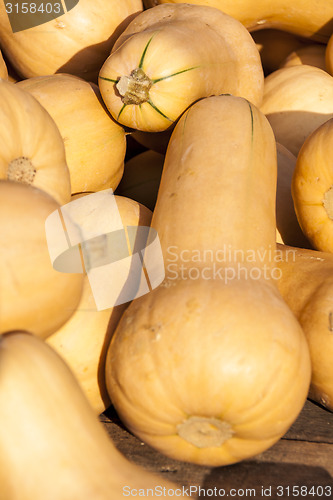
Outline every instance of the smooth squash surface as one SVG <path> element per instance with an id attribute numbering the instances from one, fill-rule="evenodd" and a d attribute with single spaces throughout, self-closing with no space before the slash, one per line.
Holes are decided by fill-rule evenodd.
<path id="1" fill-rule="evenodd" d="M 208 5 L 217 8 L 242 22 L 250 31 L 266 28 L 274 28 L 292 32 L 299 35 L 317 40 L 324 43 L 328 41 L 333 29 L 333 6 L 331 2 L 326 0 L 319 0 L 315 2 L 308 0 L 294 0 L 292 4 L 286 0 L 258 0 L 254 2 L 250 0 L 188 0 L 188 3 L 199 5 Z M 144 6 L 151 7 L 159 4 L 168 3 L 180 3 L 182 0 L 144 0 Z"/>
<path id="2" fill-rule="evenodd" d="M 58 127 L 65 144 L 66 158 L 70 173 L 71 187 L 72 194 L 77 193 L 111 188 L 115 190 L 122 176 L 126 149 L 125 131 L 119 124 L 115 123 L 103 105 L 97 86 L 82 79 L 66 74 L 61 74 L 26 79 L 16 84 L 34 96 L 51 115 Z"/>
<path id="3" fill-rule="evenodd" d="M 123 312 L 129 303 L 121 304 L 98 312 L 87 276 L 85 276 L 82 297 L 75 312 L 67 322 L 47 339 L 48 343 L 60 354 L 70 367 L 80 384 L 87 398 L 97 414 L 102 413 L 111 403 L 105 385 L 105 358 L 111 337 Z M 152 214 L 146 207 L 124 196 L 115 196 L 119 212 L 124 226 L 149 226 Z"/>
<path id="4" fill-rule="evenodd" d="M 33 332 L 37 335 L 44 338 L 50 335 L 63 325 L 74 312 L 80 301 L 83 285 L 83 274 L 62 273 L 57 271 L 52 267 L 46 239 L 45 226 L 46 217 L 59 208 L 59 204 L 50 196 L 41 190 L 21 183 L 1 180 L 0 185 L 0 232 L 1 236 L 0 255 L 0 333 L 20 329 Z"/>
<path id="5" fill-rule="evenodd" d="M 306 399 L 310 380 L 310 362 L 307 344 L 300 326 L 279 293 L 274 278 L 275 235 L 276 147 L 273 133 L 265 116 L 247 100 L 233 96 L 216 96 L 201 100 L 190 108 L 177 123 L 169 143 L 152 224 L 159 234 L 165 262 L 166 279 L 157 289 L 131 303 L 124 313 L 111 341 L 106 364 L 106 380 L 111 399 L 117 411 L 130 430 L 152 446 L 175 459 L 213 466 L 227 465 L 260 453 L 278 440 L 296 418 Z"/>
<path id="6" fill-rule="evenodd" d="M 304 331 L 310 349 L 312 371 L 310 397 L 333 412 L 333 367 L 332 363 L 333 355 L 333 258 L 332 254 L 315 250 L 303 249 L 282 245 L 277 245 L 282 260 L 278 264 L 281 271 L 281 278 L 278 282 L 280 292 L 297 317 Z"/>
<path id="7" fill-rule="evenodd" d="M 292 181 L 292 194 L 294 202 L 295 210 L 299 223 L 305 235 L 316 249 L 321 251 L 333 253 L 333 170 L 332 166 L 333 154 L 333 117 L 324 123 L 311 134 L 305 142 L 298 155 Z"/>
<path id="8" fill-rule="evenodd" d="M 149 132 L 158 132 L 168 129 L 187 107 L 200 98 L 223 93 L 230 93 L 247 98 L 257 106 L 261 103 L 263 92 L 263 73 L 259 53 L 251 36 L 240 22 L 214 8 L 183 3 L 178 5 L 167 4 L 148 9 L 135 18 L 118 39 L 111 54 L 102 66 L 99 76 L 99 85 L 103 99 L 114 118 L 127 127 Z"/>
<path id="9" fill-rule="evenodd" d="M 148 498 L 156 497 L 160 488 L 165 493 L 164 497 L 169 498 L 174 495 L 177 486 L 163 478 L 131 463 L 117 450 L 102 424 L 98 419 L 67 365 L 51 347 L 36 337 L 22 332 L 15 332 L 0 336 L 0 473 L 2 498 L 9 500 L 120 500 L 125 496 L 136 496 L 141 490 Z"/>
<path id="10" fill-rule="evenodd" d="M 48 7 L 52 6 L 54 10 L 50 21 L 30 28 L 13 32 L 3 1 L 0 5 L 0 44 L 4 53 L 19 75 L 25 78 L 48 75 L 56 73 L 68 73 L 80 76 L 88 81 L 97 81 L 98 71 L 109 53 L 115 41 L 133 17 L 143 10 L 142 0 L 80 0 L 74 8 L 61 16 L 57 15 L 59 3 L 63 6 L 63 2 L 50 3 Z M 25 16 L 21 13 L 21 19 L 24 24 Z"/>
<path id="11" fill-rule="evenodd" d="M 267 117 L 274 131 L 277 141 L 282 144 L 296 156 L 307 137 L 317 128 L 326 121 L 333 117 L 333 77 L 321 69 L 310 65 L 300 65 L 291 67 L 282 68 L 268 75 L 265 79 L 263 103 L 260 108 Z"/>
<path id="12" fill-rule="evenodd" d="M 55 198 L 58 203 L 63 204 L 69 202 L 71 190 L 69 170 L 67 165 L 63 140 L 56 124 L 49 114 L 39 102 L 27 92 L 21 89 L 13 83 L 0 79 L 0 179 L 21 182 L 42 189 Z"/>

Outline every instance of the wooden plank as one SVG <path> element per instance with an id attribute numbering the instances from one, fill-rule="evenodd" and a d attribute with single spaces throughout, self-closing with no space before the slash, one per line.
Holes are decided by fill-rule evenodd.
<path id="1" fill-rule="evenodd" d="M 298 418 L 283 438 L 297 440 L 304 440 L 312 442 L 321 442 L 333 444 L 333 413 L 329 411 L 317 404 L 308 400 Z"/>

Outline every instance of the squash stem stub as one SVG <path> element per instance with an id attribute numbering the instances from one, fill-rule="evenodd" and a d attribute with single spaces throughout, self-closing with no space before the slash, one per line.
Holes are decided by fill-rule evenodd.
<path id="1" fill-rule="evenodd" d="M 233 432 L 230 424 L 215 418 L 211 418 L 195 416 L 191 416 L 185 421 L 177 426 L 178 435 L 186 441 L 199 448 L 214 447 L 218 447 L 233 436 Z"/>
<path id="2" fill-rule="evenodd" d="M 7 172 L 7 176 L 8 180 L 12 181 L 21 182 L 29 185 L 33 183 L 36 173 L 36 170 L 33 165 L 30 159 L 26 157 L 22 156 L 15 159 L 11 161 L 8 165 Z"/>
<path id="3" fill-rule="evenodd" d="M 325 209 L 328 215 L 329 219 L 331 219 L 333 222 L 333 185 L 325 194 L 324 196 L 323 203 Z"/>
<path id="4" fill-rule="evenodd" d="M 133 105 L 138 105 L 148 101 L 149 99 L 149 91 L 153 83 L 150 79 L 141 68 L 136 68 L 131 72 L 129 76 L 122 76 L 116 85 L 117 90 L 122 97 L 122 102 L 126 105 L 132 104 Z"/>

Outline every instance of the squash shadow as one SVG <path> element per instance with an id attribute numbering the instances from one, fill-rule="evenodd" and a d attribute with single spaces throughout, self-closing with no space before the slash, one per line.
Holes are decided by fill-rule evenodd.
<path id="1" fill-rule="evenodd" d="M 268 497 L 274 500 L 292 498 L 297 495 L 307 499 L 319 497 L 331 497 L 329 488 L 333 488 L 333 479 L 327 470 L 319 466 L 310 466 L 302 464 L 246 461 L 241 463 L 214 469 L 206 476 L 201 487 L 204 490 L 212 490 L 217 493 L 209 498 L 221 498 L 221 496 L 239 498 L 259 497 L 260 498 Z M 303 493 L 301 496 L 301 487 L 303 486 Z M 313 494 L 309 491 L 313 486 Z"/>
<path id="2" fill-rule="evenodd" d="M 98 74 L 103 64 L 110 54 L 113 46 L 117 39 L 126 28 L 128 24 L 141 12 L 139 11 L 128 16 L 124 19 L 110 35 L 108 39 L 102 42 L 88 46 L 78 52 L 64 64 L 57 69 L 56 73 L 66 73 L 73 74 L 93 83 L 98 84 Z"/>

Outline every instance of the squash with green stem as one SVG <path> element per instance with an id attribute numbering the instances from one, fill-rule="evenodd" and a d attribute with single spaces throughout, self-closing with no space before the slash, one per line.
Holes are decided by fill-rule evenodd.
<path id="1" fill-rule="evenodd" d="M 230 93 L 247 98 L 257 106 L 261 103 L 263 92 L 263 72 L 259 54 L 251 35 L 238 21 L 216 9 L 209 7 L 184 4 L 175 5 L 165 4 L 145 11 L 137 16 L 129 25 L 116 42 L 112 52 L 101 68 L 99 76 L 99 85 L 104 102 L 114 118 L 126 127 L 149 132 L 158 132 L 168 129 L 192 103 L 203 97 L 224 93 Z"/>

